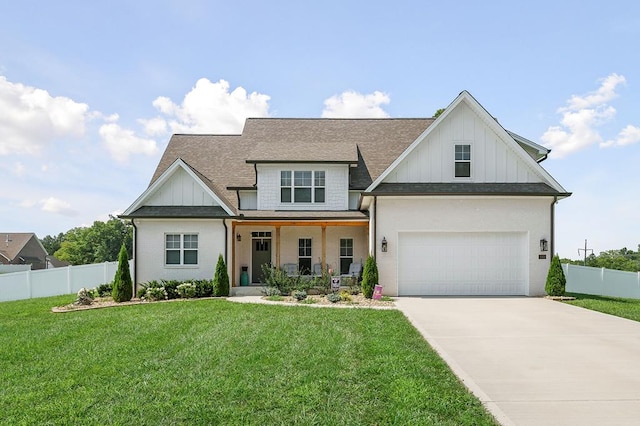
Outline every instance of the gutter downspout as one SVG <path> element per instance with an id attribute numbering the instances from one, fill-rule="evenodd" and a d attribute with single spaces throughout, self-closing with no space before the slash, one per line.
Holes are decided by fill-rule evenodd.
<path id="1" fill-rule="evenodd" d="M 374 209 L 373 220 L 374 221 L 373 226 L 373 256 L 374 260 L 377 260 L 376 256 L 377 252 L 376 248 L 377 242 L 377 195 L 374 195 L 373 205 Z"/>
<path id="2" fill-rule="evenodd" d="M 551 240 L 550 244 L 550 248 L 552 256 L 552 259 L 555 254 L 555 204 L 557 203 L 558 197 L 554 196 L 553 202 L 551 203 L 550 210 L 550 240 Z"/>
<path id="3" fill-rule="evenodd" d="M 133 275 L 134 293 L 134 297 L 137 297 L 137 258 L 138 260 L 137 251 L 137 227 L 135 223 L 135 219 L 132 217 L 131 222 L 134 229 L 133 238 Z"/>
<path id="4" fill-rule="evenodd" d="M 225 229 L 225 243 L 224 248 L 225 246 L 225 251 L 224 256 L 226 264 L 229 265 L 228 258 L 228 228 L 226 223 L 226 219 L 223 219 L 223 225 Z"/>

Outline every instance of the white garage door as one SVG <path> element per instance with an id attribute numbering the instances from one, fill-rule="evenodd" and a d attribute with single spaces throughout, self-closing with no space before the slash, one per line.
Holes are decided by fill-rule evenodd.
<path id="1" fill-rule="evenodd" d="M 417 233 L 399 233 L 398 272 L 398 287 L 399 295 L 525 295 L 528 278 L 527 257 L 528 259 L 527 238 L 526 233 L 454 233 L 415 232 Z"/>

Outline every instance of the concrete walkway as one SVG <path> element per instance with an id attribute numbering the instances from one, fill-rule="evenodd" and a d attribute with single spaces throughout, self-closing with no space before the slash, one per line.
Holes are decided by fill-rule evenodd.
<path id="1" fill-rule="evenodd" d="M 640 425 L 640 323 L 541 298 L 418 298 L 400 297 L 395 303 L 445 360 L 465 384 L 503 425 Z"/>

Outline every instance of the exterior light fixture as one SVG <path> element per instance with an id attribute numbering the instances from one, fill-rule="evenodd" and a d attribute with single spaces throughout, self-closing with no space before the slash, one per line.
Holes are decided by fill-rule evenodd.
<path id="1" fill-rule="evenodd" d="M 383 237 L 381 244 L 381 251 L 383 252 L 387 252 L 388 245 L 387 241 L 385 237 Z"/>
<path id="2" fill-rule="evenodd" d="M 544 238 L 540 240 L 540 250 L 541 252 L 545 252 L 548 251 L 548 241 Z"/>
<path id="3" fill-rule="evenodd" d="M 237 233 L 236 235 L 236 239 L 239 243 L 242 239 L 241 234 L 239 233 Z"/>

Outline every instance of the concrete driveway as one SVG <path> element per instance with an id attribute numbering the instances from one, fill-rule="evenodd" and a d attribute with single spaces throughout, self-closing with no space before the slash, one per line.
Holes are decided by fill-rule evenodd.
<path id="1" fill-rule="evenodd" d="M 421 298 L 399 297 L 396 304 L 445 360 L 464 383 L 504 425 L 640 425 L 640 323 L 541 298 L 459 298 Z"/>

